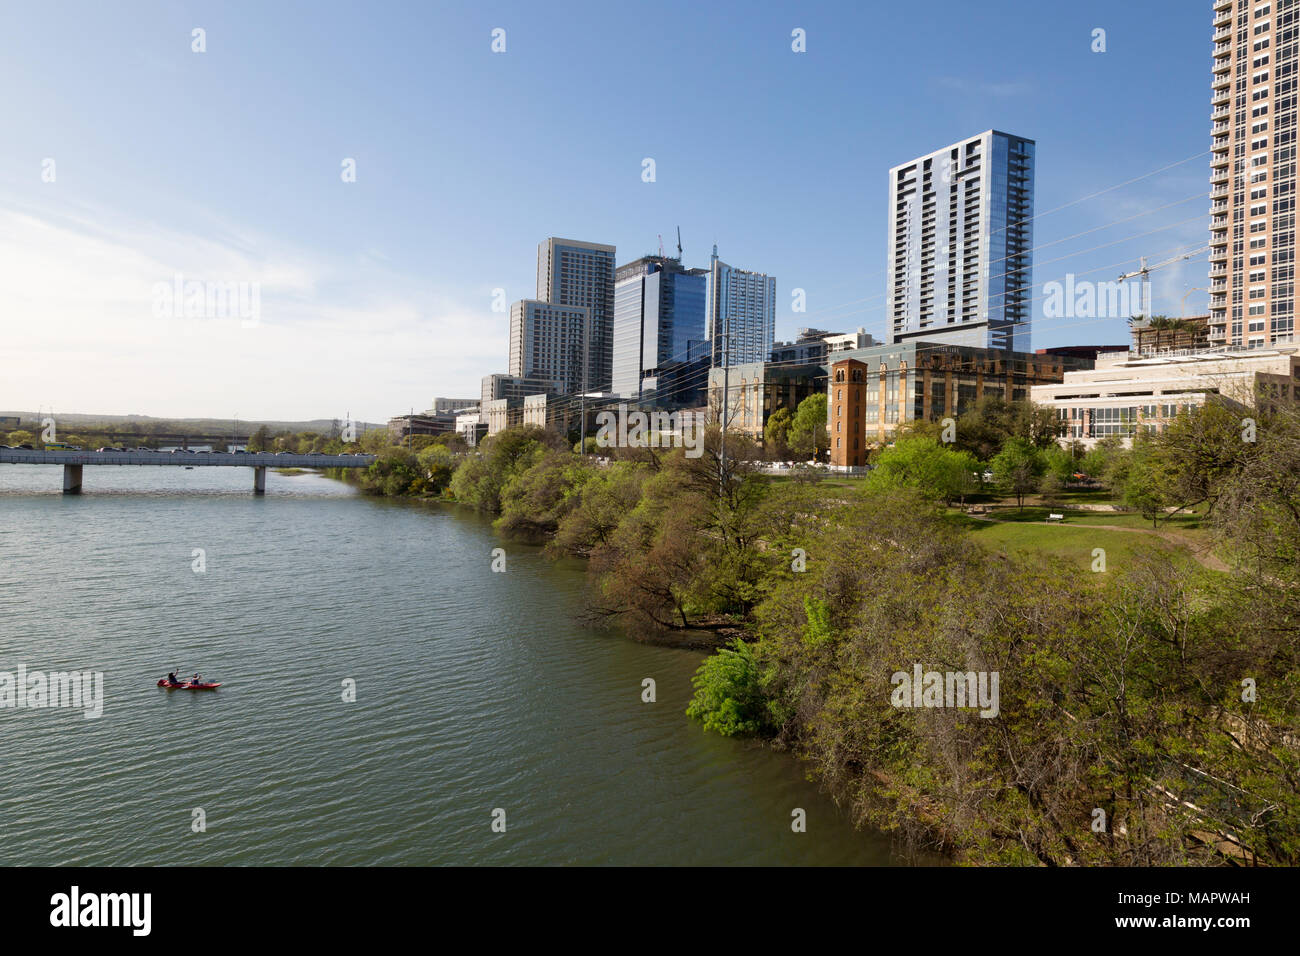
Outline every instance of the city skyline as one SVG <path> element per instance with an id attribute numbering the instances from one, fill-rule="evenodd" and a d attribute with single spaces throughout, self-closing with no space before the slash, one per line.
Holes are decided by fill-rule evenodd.
<path id="1" fill-rule="evenodd" d="M 774 338 L 786 341 L 805 326 L 886 336 L 886 171 L 910 157 L 991 127 L 1019 131 L 1038 142 L 1034 347 L 1123 339 L 1123 317 L 1043 321 L 1042 285 L 1068 274 L 1109 281 L 1144 255 L 1161 258 L 1204 244 L 1207 153 L 1204 129 L 1210 10 L 1169 3 L 1147 10 L 1100 2 L 1085 15 L 1026 8 L 1010 31 L 1035 40 L 1016 63 L 953 68 L 955 50 L 1004 36 L 1007 25 L 977 19 L 928 48 L 885 50 L 869 64 L 859 55 L 864 38 L 903 28 L 904 10 L 863 11 L 844 4 L 732 17 L 722 9 L 699 14 L 685 40 L 665 23 L 638 24 L 645 50 L 604 49 L 599 28 L 568 20 L 562 30 L 523 5 L 494 11 L 408 9 L 413 30 L 400 38 L 345 7 L 327 6 L 304 42 L 298 17 L 249 5 L 152 15 L 73 4 L 83 30 L 64 37 L 61 19 L 32 8 L 12 12 L 14 34 L 31 38 L 0 67 L 13 95 L 0 108 L 10 134 L 0 148 L 1 261 L 8 316 L 0 406 L 15 409 L 298 420 L 345 413 L 373 422 L 440 394 L 474 396 L 484 375 L 505 371 L 510 303 L 533 296 L 532 251 L 539 235 L 597 238 L 619 248 L 619 265 L 655 251 L 681 225 L 686 266 L 703 267 L 715 241 L 728 261 L 778 277 Z M 550 92 L 531 78 L 545 67 L 559 84 L 582 76 L 652 74 L 653 49 L 672 46 L 679 68 L 656 81 L 683 100 L 678 122 L 617 129 L 617 108 L 627 89 L 595 87 L 581 116 L 545 112 Z M 177 283 L 244 284 L 261 296 L 256 323 L 155 314 L 157 288 Z M 1207 284 L 1204 257 L 1152 275 L 1157 310 L 1178 312 L 1184 291 Z M 761 116 L 689 108 L 699 89 L 739 98 L 758 75 L 767 104 Z M 881 86 L 905 62 L 921 79 L 906 102 L 847 96 Z M 1151 116 L 1112 108 L 1139 77 L 1161 108 Z M 239 374 L 240 389 L 193 375 L 196 362 Z M 551 55 L 571 47 L 597 51 L 581 71 Z M 458 99 L 431 93 L 464 76 L 473 82 Z M 279 69 L 298 71 L 282 88 L 264 82 Z M 367 386 L 342 390 L 328 382 L 344 373 Z M 513 152 L 504 145 L 520 135 L 540 148 Z M 791 49 L 794 29 L 806 31 L 806 53 Z M 506 30 L 505 52 L 491 52 L 496 27 Z M 115 89 L 99 90 L 93 78 L 112 72 Z M 1191 312 L 1204 312 L 1204 292 L 1192 292 Z M 205 51 L 192 51 L 196 28 L 204 29 Z M 610 29 L 627 25 L 630 14 L 616 11 Z M 961 15 L 957 4 L 937 3 L 936 12 Z"/>

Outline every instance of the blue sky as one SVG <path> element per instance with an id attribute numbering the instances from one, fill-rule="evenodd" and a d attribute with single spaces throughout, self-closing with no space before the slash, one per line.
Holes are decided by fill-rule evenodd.
<path id="1" fill-rule="evenodd" d="M 1069 273 L 1096 281 L 1203 245 L 1207 237 L 1211 8 L 1210 0 L 786 3 L 614 3 L 50 2 L 0 9 L 0 409 L 294 419 L 352 415 L 378 421 L 439 396 L 476 396 L 481 375 L 506 369 L 507 315 L 491 311 L 494 288 L 510 301 L 534 295 L 536 242 L 549 235 L 617 244 L 620 262 L 675 244 L 680 225 L 688 265 L 705 265 L 713 241 L 727 262 L 777 276 L 779 340 L 803 326 L 884 333 L 887 173 L 890 166 L 992 127 L 1037 140 L 1033 347 L 1127 340 L 1124 320 L 1043 319 L 1043 284 Z M 152 290 L 179 274 L 187 280 L 257 283 L 261 306 L 257 322 L 155 315 Z M 1153 274 L 1156 311 L 1179 312 L 1184 291 L 1205 284 L 1205 255 Z M 1074 201 L 1184 160 L 1181 165 L 1080 203 Z M 806 30 L 807 53 L 791 52 L 792 29 Z M 807 313 L 791 312 L 793 288 L 806 290 Z M 505 29 L 506 52 L 492 53 L 492 29 Z M 206 53 L 192 52 L 192 29 L 205 30 Z M 642 182 L 643 158 L 655 159 L 656 182 Z M 343 160 L 356 160 L 356 182 L 342 182 Z M 1095 28 L 1105 29 L 1106 53 L 1091 51 Z M 1188 310 L 1203 311 L 1205 292 L 1191 293 Z"/>

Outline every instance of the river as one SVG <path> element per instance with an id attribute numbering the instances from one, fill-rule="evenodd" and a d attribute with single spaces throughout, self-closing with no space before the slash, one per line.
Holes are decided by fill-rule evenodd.
<path id="1" fill-rule="evenodd" d="M 85 467 L 83 495 L 63 496 L 59 468 L 8 464 L 0 469 L 0 669 L 103 671 L 103 714 L 95 720 L 72 708 L 0 708 L 4 785 L 0 792 L 0 865 L 245 864 L 249 865 L 598 864 L 890 864 L 888 839 L 856 830 L 789 757 L 753 743 L 709 735 L 684 715 L 700 653 L 644 644 L 579 623 L 585 573 L 580 563 L 547 561 L 537 548 L 502 540 L 483 517 L 453 505 L 376 500 L 319 475 L 267 475 L 267 495 L 255 498 L 247 468 Z M 154 683 L 173 667 L 224 682 L 213 692 L 168 691 Z M 491 572 L 492 549 L 506 549 L 506 573 Z M 655 680 L 657 702 L 642 703 L 643 679 Z M 806 833 L 791 831 L 795 808 L 806 812 Z M 355 682 L 355 701 L 345 701 L 345 681 Z"/>

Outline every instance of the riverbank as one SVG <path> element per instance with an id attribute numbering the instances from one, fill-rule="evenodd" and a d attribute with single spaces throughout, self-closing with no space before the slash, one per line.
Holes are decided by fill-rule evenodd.
<path id="1" fill-rule="evenodd" d="M 98 721 L 59 710 L 0 709 L 12 774 L 0 803 L 6 865 L 166 865 L 178 831 L 194 842 L 204 865 L 707 865 L 890 865 L 889 838 L 854 828 L 787 754 L 706 733 L 684 717 L 701 652 L 642 644 L 582 623 L 588 577 L 581 561 L 547 559 L 539 548 L 501 541 L 488 518 L 462 507 L 426 507 L 362 496 L 325 477 L 267 475 L 267 495 L 254 498 L 240 469 L 112 469 L 82 497 L 63 497 L 38 466 L 6 466 L 0 477 L 6 519 L 0 533 L 9 611 L 0 641 L 0 671 L 29 668 L 103 671 L 104 712 Z M 212 695 L 179 695 L 154 686 L 167 669 L 181 666 L 224 681 Z M 208 770 L 202 775 L 158 775 L 156 767 L 198 761 Z M 490 573 L 491 550 L 506 547 L 509 573 Z M 807 811 L 808 833 L 791 834 L 790 811 Z M 491 832 L 493 808 L 506 810 L 507 833 Z M 207 832 L 190 831 L 195 807 L 206 811 Z M 192 569 L 194 548 L 205 550 L 206 571 Z M 355 680 L 356 700 L 343 700 L 343 680 Z M 655 702 L 643 702 L 647 677 L 655 681 Z"/>

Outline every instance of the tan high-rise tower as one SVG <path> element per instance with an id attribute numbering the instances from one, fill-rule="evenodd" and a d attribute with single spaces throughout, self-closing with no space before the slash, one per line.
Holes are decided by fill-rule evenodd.
<path id="1" fill-rule="evenodd" d="M 1297 29 L 1300 0 L 1215 0 L 1213 7 L 1213 55 L 1209 339 L 1212 344 L 1259 348 L 1294 342 L 1296 177 L 1296 107 Z"/>

